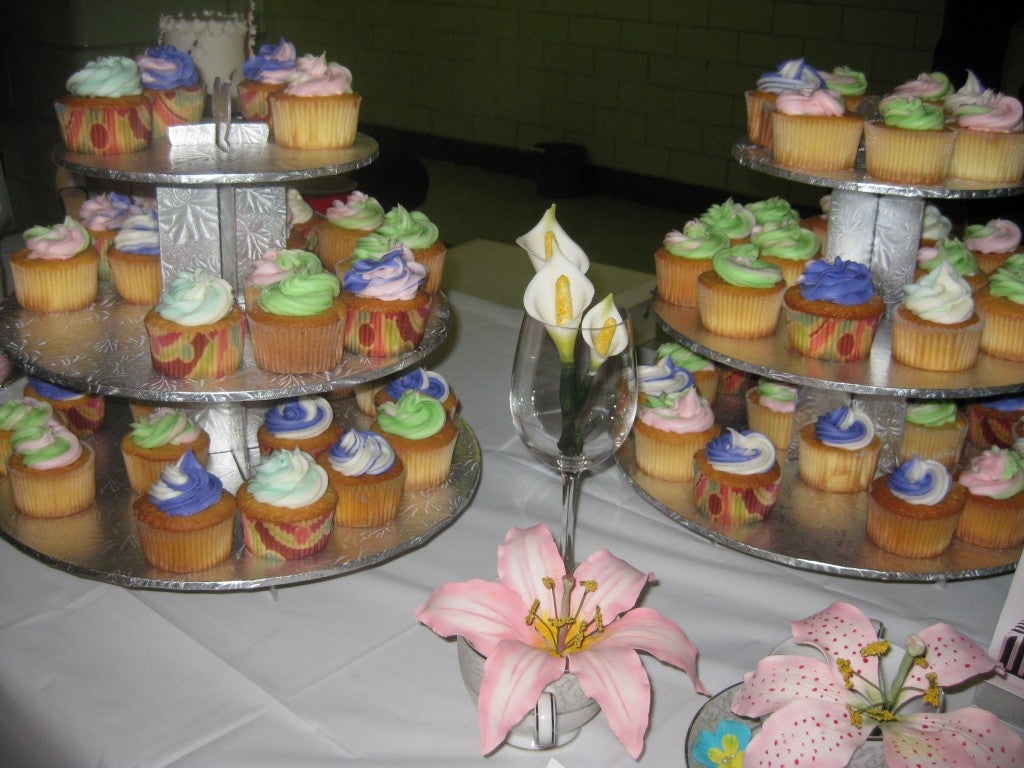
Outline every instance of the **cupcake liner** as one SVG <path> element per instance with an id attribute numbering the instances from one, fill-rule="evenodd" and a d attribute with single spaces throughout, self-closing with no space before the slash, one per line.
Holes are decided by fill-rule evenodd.
<path id="1" fill-rule="evenodd" d="M 137 152 L 150 146 L 152 135 L 152 106 L 149 100 L 141 96 L 106 99 L 96 98 L 63 97 L 55 102 L 55 108 L 62 137 L 67 148 L 73 152 L 85 154 L 105 155 Z"/>
<path id="2" fill-rule="evenodd" d="M 349 307 L 344 333 L 344 349 L 350 352 L 371 357 L 389 357 L 415 349 L 423 338 L 429 313 L 429 302 L 422 306 L 394 311 Z"/>
<path id="3" fill-rule="evenodd" d="M 206 528 L 180 531 L 161 530 L 137 519 L 137 530 L 143 553 L 149 563 L 164 570 L 177 573 L 185 573 L 202 570 L 213 566 L 227 559 L 231 552 L 234 519 L 232 515 Z"/>
<path id="4" fill-rule="evenodd" d="M 674 256 L 664 248 L 659 248 L 654 257 L 657 294 L 663 300 L 676 306 L 694 307 L 698 306 L 697 291 L 697 278 L 699 274 L 712 268 L 711 259 L 692 259 Z"/>
<path id="5" fill-rule="evenodd" d="M 95 249 L 89 248 L 69 259 L 61 260 L 29 259 L 27 250 L 18 251 L 11 257 L 10 266 L 15 296 L 20 306 L 27 310 L 41 312 L 64 312 L 85 309 L 95 301 L 98 291 L 99 254 Z"/>
<path id="6" fill-rule="evenodd" d="M 789 259 L 776 256 L 761 255 L 759 258 L 763 261 L 777 266 L 783 274 L 783 278 L 787 287 L 796 285 L 800 277 L 803 273 L 810 259 Z"/>
<path id="7" fill-rule="evenodd" d="M 152 449 L 141 448 L 134 444 L 130 431 L 123 436 L 120 444 L 122 455 L 130 487 L 135 494 L 144 495 L 159 479 L 164 468 L 176 463 L 187 450 L 192 450 L 200 465 L 207 466 L 209 455 L 210 437 L 204 430 L 192 443 L 163 445 Z"/>
<path id="8" fill-rule="evenodd" d="M 310 317 L 294 318 L 274 315 L 254 305 L 247 314 L 255 362 L 261 369 L 276 373 L 314 373 L 335 370 L 341 363 L 344 351 L 340 343 L 340 335 L 344 325 L 344 316 L 334 307 Z"/>
<path id="9" fill-rule="evenodd" d="M 891 127 L 869 121 L 864 124 L 865 160 L 867 173 L 876 178 L 897 183 L 929 185 L 940 184 L 947 178 L 957 131 L 949 129 L 937 131 L 917 131 Z"/>
<path id="10" fill-rule="evenodd" d="M 270 108 L 273 118 L 274 142 L 283 147 L 298 149 L 339 149 L 351 146 L 355 142 L 361 96 L 351 93 L 334 96 L 293 96 L 278 91 L 270 96 Z"/>
<path id="11" fill-rule="evenodd" d="M 981 448 L 997 447 L 1010 448 L 1014 442 L 1013 428 L 1019 419 L 1024 418 L 1024 411 L 1004 411 L 977 403 L 973 403 L 967 406 L 967 441 L 974 446 Z"/>
<path id="12" fill-rule="evenodd" d="M 798 476 L 805 484 L 823 491 L 842 493 L 852 493 L 868 490 L 874 477 L 882 442 L 877 437 L 863 449 L 847 450 L 822 444 L 814 435 L 814 424 L 808 424 L 801 429 L 798 436 Z"/>
<path id="13" fill-rule="evenodd" d="M 46 397 L 39 393 L 28 383 L 25 387 L 25 396 L 49 403 L 65 425 L 79 438 L 88 438 L 100 431 L 103 425 L 105 413 L 105 399 L 103 395 L 87 394 L 69 399 L 58 400 Z"/>
<path id="14" fill-rule="evenodd" d="M 770 148 L 773 142 L 771 116 L 775 110 L 775 94 L 753 90 L 745 92 L 745 98 L 747 118 L 747 138 L 751 143 Z"/>
<path id="15" fill-rule="evenodd" d="M 334 507 L 327 513 L 308 520 L 284 523 L 265 521 L 249 517 L 242 509 L 241 517 L 245 546 L 248 551 L 255 556 L 279 560 L 301 559 L 323 550 L 328 543 L 333 526 Z"/>
<path id="16" fill-rule="evenodd" d="M 979 350 L 983 323 L 977 315 L 969 322 L 949 326 L 908 319 L 908 311 L 901 306 L 893 316 L 891 332 L 891 353 L 894 360 L 913 367 L 936 371 L 959 371 L 968 369 L 975 364 Z"/>
<path id="17" fill-rule="evenodd" d="M 951 471 L 958 465 L 967 431 L 967 419 L 960 414 L 954 423 L 937 427 L 928 427 L 904 422 L 899 450 L 899 462 L 904 462 L 916 455 L 923 459 L 930 459 L 940 462 Z"/>
<path id="18" fill-rule="evenodd" d="M 1003 297 L 995 297 L 985 291 L 976 296 L 976 308 L 984 323 L 981 334 L 980 347 L 982 351 L 999 358 L 1019 362 L 1024 361 L 1024 345 L 1021 341 L 1024 337 L 1024 306 Z"/>
<path id="19" fill-rule="evenodd" d="M 152 310 L 147 314 L 144 322 L 149 342 L 151 362 L 155 371 L 169 377 L 192 380 L 220 378 L 239 369 L 242 363 L 244 344 L 245 314 L 237 307 L 232 307 L 228 314 L 220 320 L 207 326 L 185 326 L 165 320 Z"/>
<path id="20" fill-rule="evenodd" d="M 943 553 L 950 545 L 956 528 L 959 514 L 936 518 L 910 517 L 888 510 L 869 494 L 867 510 L 867 537 L 877 546 L 893 554 L 918 559 L 935 557 Z"/>
<path id="21" fill-rule="evenodd" d="M 326 469 L 329 481 L 339 497 L 333 518 L 336 525 L 361 528 L 381 526 L 391 521 L 397 516 L 402 498 L 406 477 L 404 466 L 400 462 L 383 474 L 374 476 L 346 477 L 332 468 L 326 456 L 322 456 L 317 462 Z"/>
<path id="22" fill-rule="evenodd" d="M 405 466 L 406 472 L 405 489 L 410 491 L 442 486 L 447 480 L 451 470 L 451 464 L 456 441 L 454 437 L 445 444 L 426 448 L 416 445 L 417 441 L 399 439 L 389 433 L 387 437 Z"/>
<path id="23" fill-rule="evenodd" d="M 339 423 L 331 422 L 320 434 L 302 438 L 284 438 L 273 434 L 262 424 L 257 430 L 257 442 L 260 454 L 266 457 L 278 449 L 292 450 L 297 448 L 310 455 L 314 458 L 318 457 L 330 448 L 342 435 L 342 429 Z"/>
<path id="24" fill-rule="evenodd" d="M 110 268 L 112 281 L 119 296 L 128 303 L 150 306 L 155 305 L 159 300 L 162 287 L 162 270 L 160 257 L 156 255 L 131 253 L 122 251 L 113 246 L 108 249 L 108 261 Z"/>
<path id="25" fill-rule="evenodd" d="M 693 458 L 695 453 L 722 431 L 717 425 L 701 432 L 689 433 L 672 433 L 659 430 L 646 424 L 638 419 L 634 426 L 634 438 L 637 467 L 647 474 L 660 479 L 677 482 L 691 481 L 694 477 L 694 469 Z"/>
<path id="26" fill-rule="evenodd" d="M 322 219 L 316 228 L 317 234 L 317 254 L 325 270 L 337 274 L 340 280 L 342 274 L 347 270 L 349 261 L 358 240 L 371 233 L 371 230 L 355 229 L 348 229 L 334 224 L 326 219 Z M 344 264 L 345 268 L 339 272 L 336 268 L 340 264 Z"/>
<path id="27" fill-rule="evenodd" d="M 152 139 L 167 139 L 169 126 L 199 123 L 202 118 L 206 99 L 205 89 L 200 85 L 184 87 L 161 90 L 145 90 L 144 95 L 152 101 Z"/>
<path id="28" fill-rule="evenodd" d="M 100 257 L 98 273 L 98 279 L 101 281 L 109 281 L 111 276 L 107 254 L 110 246 L 112 245 L 116 234 L 116 230 L 95 230 L 86 228 L 89 234 L 93 245 Z"/>
<path id="29" fill-rule="evenodd" d="M 94 503 L 96 494 L 95 469 L 95 457 L 92 448 L 82 444 L 82 454 L 71 466 L 52 470 L 40 470 L 26 467 L 17 455 L 8 462 L 8 477 L 15 507 L 22 513 L 31 517 L 50 518 L 70 516 L 84 510 Z"/>
<path id="30" fill-rule="evenodd" d="M 769 289 L 741 288 L 698 280 L 698 310 L 700 319 L 705 328 L 713 333 L 734 338 L 759 338 L 771 335 L 775 332 L 780 314 L 785 286 L 782 282 Z"/>
<path id="31" fill-rule="evenodd" d="M 272 115 L 269 96 L 273 93 L 279 92 L 285 87 L 283 83 L 268 84 L 250 80 L 244 79 L 237 84 L 240 111 L 244 120 L 268 123 L 272 123 Z"/>
<path id="32" fill-rule="evenodd" d="M 988 253 L 977 251 L 970 251 L 974 257 L 979 270 L 988 274 L 992 273 L 1002 265 L 1011 256 L 1018 251 L 1010 252 Z"/>
<path id="33" fill-rule="evenodd" d="M 779 488 L 779 481 L 764 485 L 746 488 L 738 487 L 713 479 L 698 469 L 695 471 L 694 494 L 695 507 L 701 515 L 720 525 L 741 525 L 763 521 L 769 514 L 775 503 Z"/>
<path id="34" fill-rule="evenodd" d="M 1024 491 L 1006 499 L 997 499 L 975 495 L 968 492 L 964 508 L 958 519 L 955 534 L 956 538 L 974 545 L 990 548 L 999 549 L 1017 546 L 1024 542 Z"/>
<path id="35" fill-rule="evenodd" d="M 803 355 L 817 359 L 847 362 L 861 360 L 869 355 L 881 316 L 864 319 L 851 319 L 831 318 L 787 308 L 786 313 L 787 333 L 791 346 Z"/>
<path id="36" fill-rule="evenodd" d="M 795 412 L 778 412 L 759 404 L 757 397 L 757 388 L 747 390 L 745 395 L 747 422 L 749 429 L 766 435 L 780 453 L 784 454 L 788 451 L 792 438 L 792 430 Z"/>
<path id="37" fill-rule="evenodd" d="M 427 269 L 427 275 L 424 285 L 424 289 L 429 295 L 440 291 L 447 249 L 443 242 L 438 241 L 428 248 L 412 250 L 415 260 Z"/>
<path id="38" fill-rule="evenodd" d="M 1005 133 L 981 131 L 960 128 L 958 132 L 953 151 L 949 173 L 950 177 L 966 180 L 997 184 L 1014 184 L 1020 182 L 1024 174 L 1024 131 Z"/>
<path id="39" fill-rule="evenodd" d="M 853 168 L 863 129 L 863 118 L 852 113 L 834 117 L 802 115 L 789 115 L 775 110 L 772 115 L 772 158 L 774 162 L 785 167 L 824 171 L 833 171 Z"/>

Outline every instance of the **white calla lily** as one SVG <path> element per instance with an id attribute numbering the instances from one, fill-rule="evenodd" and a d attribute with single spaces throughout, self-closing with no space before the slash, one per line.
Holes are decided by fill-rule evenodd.
<path id="1" fill-rule="evenodd" d="M 597 369 L 607 358 L 621 353 L 627 346 L 629 339 L 628 331 L 621 314 L 615 304 L 613 295 L 609 293 L 602 301 L 594 305 L 582 318 L 581 327 L 584 340 L 591 351 L 591 370 Z"/>
<path id="2" fill-rule="evenodd" d="M 556 219 L 556 205 L 552 204 L 539 221 L 529 232 L 516 239 L 516 243 L 528 253 L 536 271 L 540 270 L 555 253 L 560 253 L 584 273 L 589 270 L 589 259 L 583 250 L 565 231 Z"/>
<path id="3" fill-rule="evenodd" d="M 579 268 L 564 256 L 556 252 L 532 278 L 524 293 L 524 308 L 530 316 L 548 326 L 548 331 L 558 349 L 560 358 L 564 363 L 573 360 L 574 346 L 584 312 L 593 298 L 595 288 Z"/>

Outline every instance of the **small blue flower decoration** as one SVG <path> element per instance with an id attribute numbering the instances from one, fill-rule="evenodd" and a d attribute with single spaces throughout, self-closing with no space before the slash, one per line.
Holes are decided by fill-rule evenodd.
<path id="1" fill-rule="evenodd" d="M 694 746 L 692 754 L 694 759 L 707 768 L 742 768 L 744 751 L 751 740 L 752 734 L 750 728 L 736 720 L 725 719 L 720 721 L 714 734 L 702 729 Z"/>

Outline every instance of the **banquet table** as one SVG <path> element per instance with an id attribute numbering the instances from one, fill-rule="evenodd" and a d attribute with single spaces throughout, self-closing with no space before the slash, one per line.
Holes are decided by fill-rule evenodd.
<path id="1" fill-rule="evenodd" d="M 483 458 L 480 484 L 472 502 L 452 525 L 421 547 L 375 567 L 316 582 L 266 590 L 223 593 L 131 589 L 66 573 L 0 541 L 0 766 L 47 766 L 275 768 L 305 766 L 547 766 L 553 757 L 565 768 L 601 768 L 634 764 L 599 715 L 575 741 L 549 752 L 532 752 L 504 746 L 485 759 L 480 753 L 475 707 L 461 680 L 454 641 L 442 639 L 415 620 L 414 612 L 435 586 L 450 581 L 496 578 L 496 550 L 509 528 L 545 523 L 557 533 L 561 517 L 558 476 L 530 456 L 514 431 L 508 407 L 508 379 L 522 311 L 452 290 L 453 324 L 446 342 L 425 364 L 445 375 L 461 401 L 461 414 L 479 440 Z M 584 478 L 576 545 L 579 559 L 603 547 L 655 577 L 641 601 L 678 622 L 699 649 L 698 675 L 712 693 L 730 687 L 789 634 L 788 622 L 821 610 L 837 599 L 851 602 L 885 625 L 894 641 L 941 619 L 988 647 L 1011 581 L 1011 575 L 932 583 L 892 583 L 811 572 L 749 556 L 688 531 L 641 498 L 613 462 Z M 653 686 L 651 720 L 640 765 L 683 766 L 687 727 L 705 700 L 682 672 L 644 656 Z M 969 689 L 950 697 L 953 705 L 970 703 Z"/>

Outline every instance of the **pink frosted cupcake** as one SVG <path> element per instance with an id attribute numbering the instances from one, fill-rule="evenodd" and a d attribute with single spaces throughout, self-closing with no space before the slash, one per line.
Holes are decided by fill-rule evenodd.
<path id="1" fill-rule="evenodd" d="M 696 451 L 721 432 L 710 405 L 692 385 L 680 391 L 654 395 L 645 394 L 638 409 L 634 432 L 637 467 L 651 476 L 670 481 L 688 481 L 693 479 L 693 457 Z"/>
<path id="2" fill-rule="evenodd" d="M 100 256 L 99 280 L 109 280 L 111 275 L 107 257 L 107 252 L 117 233 L 129 217 L 145 213 L 146 209 L 140 202 L 127 195 L 114 192 L 108 192 L 91 197 L 83 202 L 79 210 L 78 219 L 89 234 L 93 244 Z"/>
<path id="3" fill-rule="evenodd" d="M 300 192 L 294 188 L 288 188 L 286 192 L 286 219 L 287 229 L 286 248 L 304 250 L 314 253 L 318 253 L 318 235 L 317 228 L 323 220 L 323 215 L 315 211 L 305 200 Z"/>
<path id="4" fill-rule="evenodd" d="M 992 219 L 984 224 L 972 224 L 965 227 L 963 240 L 964 244 L 972 253 L 980 269 L 987 273 L 992 273 L 1004 263 L 1010 256 L 1021 252 L 1021 229 L 1015 222 L 1004 219 Z"/>
<path id="5" fill-rule="evenodd" d="M 756 386 L 748 389 L 745 395 L 746 405 L 747 423 L 750 429 L 767 435 L 778 451 L 787 451 L 791 442 L 793 424 L 798 396 L 798 391 L 796 387 L 760 377 Z"/>
<path id="6" fill-rule="evenodd" d="M 942 239 L 933 247 L 922 246 L 918 250 L 915 279 L 935 269 L 942 260 L 949 260 L 957 274 L 968 284 L 975 293 L 986 286 L 988 279 L 987 274 L 980 269 L 971 251 L 957 238 L 948 237 Z"/>
<path id="7" fill-rule="evenodd" d="M 344 265 L 352 256 L 357 243 L 360 239 L 373 233 L 384 223 L 385 213 L 381 205 L 376 199 L 358 190 L 351 193 L 344 199 L 335 199 L 325 212 L 317 227 L 318 254 L 325 270 L 335 271 L 340 263 Z"/>
<path id="8" fill-rule="evenodd" d="M 772 117 L 772 160 L 783 167 L 828 171 L 849 169 L 853 167 L 863 131 L 863 118 L 858 114 L 848 110 L 844 99 L 831 91 L 822 88 L 811 91 L 790 92 L 778 95 Z"/>
<path id="9" fill-rule="evenodd" d="M 281 281 L 292 274 L 315 274 L 323 271 L 320 261 L 314 253 L 299 249 L 272 249 L 267 250 L 260 258 L 253 261 L 251 270 L 243 282 L 243 291 L 246 307 L 253 307 L 264 289 Z"/>
<path id="10" fill-rule="evenodd" d="M 712 268 L 712 255 L 730 246 L 730 240 L 726 235 L 711 231 L 709 226 L 697 220 L 691 220 L 680 230 L 672 230 L 665 235 L 662 245 L 654 254 L 657 293 L 661 299 L 675 305 L 693 307 L 697 306 L 696 280 L 700 273 Z"/>
<path id="11" fill-rule="evenodd" d="M 348 68 L 333 62 L 327 62 L 324 55 L 316 56 L 306 55 L 296 59 L 296 70 L 283 89 L 270 94 L 269 101 L 275 142 L 284 147 L 296 149 L 339 149 L 352 146 L 355 142 L 361 98 L 352 88 L 352 73 Z"/>
<path id="12" fill-rule="evenodd" d="M 1016 546 L 1024 542 L 1024 460 L 1015 451 L 993 447 L 971 460 L 970 466 L 960 473 L 957 482 L 967 490 L 966 502 L 957 524 L 955 537 L 973 544 L 991 548 L 1003 548 Z"/>
<path id="13" fill-rule="evenodd" d="M 8 477 L 15 507 L 22 513 L 31 517 L 66 517 L 82 511 L 94 503 L 96 491 L 95 472 L 95 459 L 92 449 L 83 443 L 64 426 L 51 424 L 19 429 L 12 435 L 13 454 L 8 461 Z"/>
<path id="14" fill-rule="evenodd" d="M 64 223 L 50 227 L 36 226 L 24 232 L 26 247 L 11 255 L 10 266 L 16 299 L 23 309 L 41 312 L 64 312 L 83 309 L 92 304 L 98 294 L 99 253 L 91 246 L 89 236 L 84 227 L 69 217 L 65 217 Z"/>
<path id="15" fill-rule="evenodd" d="M 992 184 L 1016 184 L 1024 177 L 1024 108 L 1017 98 L 998 93 L 987 92 L 974 103 L 961 106 L 953 114 L 957 133 L 950 169 L 950 177 Z"/>

